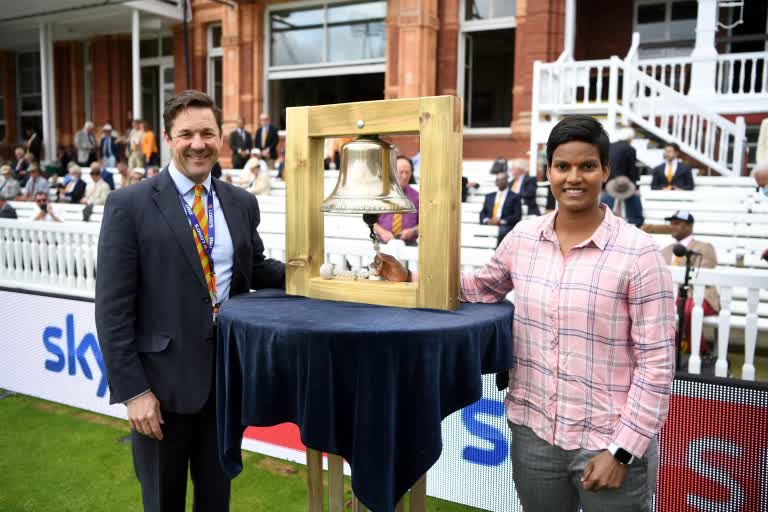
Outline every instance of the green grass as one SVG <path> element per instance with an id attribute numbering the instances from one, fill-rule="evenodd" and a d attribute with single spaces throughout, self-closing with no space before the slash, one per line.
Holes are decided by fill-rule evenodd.
<path id="1" fill-rule="evenodd" d="M 22 395 L 13 395 L 0 400 L 0 510 L 5 512 L 132 511 L 141 510 L 139 486 L 131 463 L 130 444 L 123 441 L 129 432 L 127 422 Z M 306 474 L 304 466 L 248 452 L 243 452 L 244 472 L 233 481 L 231 508 L 232 512 L 286 512 L 306 510 Z M 469 512 L 477 509 L 427 497 L 427 510 L 435 512 Z M 191 482 L 188 483 L 187 510 L 191 510 Z M 352 498 L 348 478 L 346 485 L 347 498 Z"/>

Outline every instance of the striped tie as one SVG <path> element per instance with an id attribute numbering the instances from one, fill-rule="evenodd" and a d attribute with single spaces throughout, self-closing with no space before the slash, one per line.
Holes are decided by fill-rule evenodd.
<path id="1" fill-rule="evenodd" d="M 668 163 L 667 167 L 666 176 L 668 183 L 667 190 L 672 190 L 673 169 L 672 164 Z"/>
<path id="2" fill-rule="evenodd" d="M 402 214 L 398 213 L 393 214 L 392 225 L 392 233 L 395 237 L 400 234 L 402 230 Z"/>
<path id="3" fill-rule="evenodd" d="M 492 212 L 492 218 L 494 219 L 498 218 L 498 215 L 500 207 L 501 201 L 500 201 L 502 194 L 501 192 L 497 192 L 496 197 L 495 203 Z"/>
<path id="4" fill-rule="evenodd" d="M 193 235 L 210 295 L 215 302 L 216 285 L 215 274 L 212 273 L 209 259 L 205 252 L 194 228 L 192 228 Z M 206 241 L 208 241 L 208 232 L 207 215 L 206 210 L 203 205 L 202 194 L 204 189 L 203 185 L 198 184 L 194 186 L 194 199 L 192 209 L 194 214 L 197 219 Z"/>

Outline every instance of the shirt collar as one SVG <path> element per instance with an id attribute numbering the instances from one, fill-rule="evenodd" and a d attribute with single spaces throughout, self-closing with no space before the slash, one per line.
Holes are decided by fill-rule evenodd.
<path id="1" fill-rule="evenodd" d="M 618 220 L 608 207 L 601 204 L 600 208 L 604 213 L 603 220 L 597 228 L 589 238 L 574 247 L 582 247 L 592 243 L 601 250 L 604 250 L 608 242 Z M 555 242 L 556 238 L 554 231 L 554 223 L 558 210 L 543 216 L 538 228 L 539 238 Z"/>
<path id="2" fill-rule="evenodd" d="M 193 181 L 181 173 L 175 165 L 175 162 L 172 160 L 168 167 L 168 171 L 178 191 L 183 195 L 185 195 L 191 191 L 195 185 Z M 210 172 L 202 184 L 206 192 L 206 193 L 210 190 L 212 178 Z"/>
<path id="3" fill-rule="evenodd" d="M 693 240 L 693 234 L 692 234 L 687 237 L 679 241 L 679 243 L 683 245 L 687 248 L 689 248 Z"/>

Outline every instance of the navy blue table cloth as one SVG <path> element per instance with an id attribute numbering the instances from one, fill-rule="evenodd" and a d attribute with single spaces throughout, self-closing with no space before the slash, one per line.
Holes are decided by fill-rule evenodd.
<path id="1" fill-rule="evenodd" d="M 352 486 L 356 496 L 373 512 L 392 511 L 400 497 L 438 460 L 442 449 L 441 422 L 446 416 L 482 398 L 481 375 L 513 367 L 512 334 L 513 306 L 507 302 L 496 304 L 463 304 L 456 312 L 398 308 L 343 302 L 324 301 L 288 295 L 278 290 L 264 290 L 233 298 L 222 306 L 218 320 L 217 389 L 218 438 L 222 466 L 231 479 L 242 471 L 241 444 L 245 426 L 269 426 L 291 421 L 299 426 L 302 441 L 307 447 L 344 456 L 352 469 Z"/>

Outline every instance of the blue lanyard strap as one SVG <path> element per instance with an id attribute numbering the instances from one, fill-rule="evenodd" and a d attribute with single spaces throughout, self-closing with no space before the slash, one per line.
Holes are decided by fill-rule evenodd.
<path id="1" fill-rule="evenodd" d="M 213 189 L 212 186 L 207 195 L 208 240 L 207 241 L 199 222 L 190 205 L 184 199 L 181 193 L 177 192 L 192 227 L 195 232 L 206 255 L 208 256 L 212 274 L 215 274 L 212 252 L 214 246 L 215 240 L 214 209 L 213 196 Z"/>

